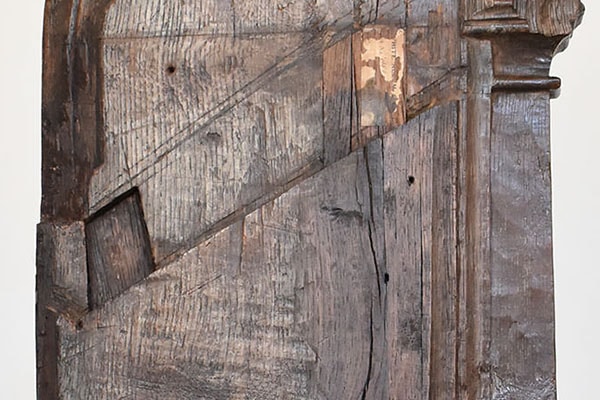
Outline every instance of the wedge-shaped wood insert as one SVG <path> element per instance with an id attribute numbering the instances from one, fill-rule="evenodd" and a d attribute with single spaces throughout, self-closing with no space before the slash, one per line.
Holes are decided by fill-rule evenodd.
<path id="1" fill-rule="evenodd" d="M 86 239 L 89 283 L 89 305 L 91 309 L 101 306 L 108 301 L 118 296 L 131 286 L 147 277 L 154 269 L 154 265 L 147 228 L 145 223 L 141 203 L 136 189 L 121 197 L 95 215 L 86 225 Z"/>

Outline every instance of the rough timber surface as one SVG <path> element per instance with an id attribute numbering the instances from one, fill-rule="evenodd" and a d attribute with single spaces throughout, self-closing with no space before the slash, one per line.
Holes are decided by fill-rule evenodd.
<path id="1" fill-rule="evenodd" d="M 561 80 L 549 76 L 550 63 L 581 19 L 583 7 L 578 0 L 231 0 L 47 0 L 44 45 L 42 222 L 38 230 L 37 331 L 39 400 L 119 399 L 488 400 L 555 400 L 555 383 L 549 151 L 549 103 Z"/>
<path id="2" fill-rule="evenodd" d="M 61 327 L 59 367 L 61 390 L 69 398 L 97 398 L 192 399 L 202 395 L 211 398 L 317 399 L 321 398 L 420 399 L 431 385 L 438 392 L 445 389 L 444 381 L 429 382 L 428 366 L 444 358 L 446 344 L 437 338 L 453 332 L 442 323 L 432 326 L 432 301 L 445 302 L 430 286 L 435 281 L 454 292 L 453 272 L 439 269 L 453 264 L 444 262 L 444 254 L 452 252 L 452 236 L 443 235 L 444 246 L 433 246 L 431 231 L 447 224 L 437 213 L 450 213 L 453 205 L 437 202 L 428 194 L 439 177 L 455 170 L 453 153 L 434 149 L 455 136 L 457 108 L 453 105 L 435 110 L 331 166 L 203 242 L 117 299 L 85 317 L 77 329 L 64 322 Z M 439 369 L 441 375 L 454 376 L 445 366 Z M 430 261 L 439 253 L 442 266 Z M 455 184 L 451 176 L 447 181 L 451 191 Z"/>

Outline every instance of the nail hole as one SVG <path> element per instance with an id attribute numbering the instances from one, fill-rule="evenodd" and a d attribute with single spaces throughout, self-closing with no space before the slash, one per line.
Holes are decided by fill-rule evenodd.
<path id="1" fill-rule="evenodd" d="M 409 176 L 408 179 L 408 183 L 409 185 L 413 185 L 414 184 L 416 180 L 414 176 Z"/>
<path id="2" fill-rule="evenodd" d="M 167 73 L 171 75 L 175 73 L 176 69 L 176 67 L 172 65 L 169 65 L 166 70 Z"/>
<path id="3" fill-rule="evenodd" d="M 79 331 L 83 329 L 83 320 L 82 322 L 81 320 L 76 323 L 76 329 Z"/>
<path id="4" fill-rule="evenodd" d="M 388 283 L 390 279 L 390 275 L 387 273 L 385 273 L 384 276 L 384 283 L 386 284 Z"/>

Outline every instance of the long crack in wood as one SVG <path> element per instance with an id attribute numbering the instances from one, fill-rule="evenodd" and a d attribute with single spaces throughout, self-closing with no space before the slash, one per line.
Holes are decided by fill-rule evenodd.
<path id="1" fill-rule="evenodd" d="M 374 338 L 373 315 L 373 304 L 371 301 L 370 316 L 370 337 L 369 360 L 366 380 L 364 384 L 361 397 L 361 400 L 365 400 L 367 395 L 370 383 L 372 376 L 372 372 L 374 353 Z"/>
<path id="2" fill-rule="evenodd" d="M 371 170 L 369 164 L 368 147 L 365 147 L 363 151 L 364 151 L 365 163 L 368 181 L 370 214 L 368 224 L 368 232 L 369 242 L 373 260 L 376 275 L 376 279 L 378 292 L 378 298 L 381 304 L 382 298 L 382 294 L 380 278 L 381 278 L 380 270 L 378 261 L 373 237 L 374 215 L 374 201 L 373 186 L 371 174 Z"/>

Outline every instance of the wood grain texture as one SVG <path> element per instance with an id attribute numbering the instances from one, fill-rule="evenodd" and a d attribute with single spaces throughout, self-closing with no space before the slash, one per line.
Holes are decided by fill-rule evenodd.
<path id="1" fill-rule="evenodd" d="M 423 357 L 428 351 L 430 328 L 428 324 L 430 314 L 428 300 L 429 288 L 425 287 L 425 280 L 431 271 L 431 255 L 427 241 L 430 237 L 430 205 L 423 205 L 423 200 L 427 201 L 427 189 L 431 183 L 431 160 L 426 156 L 427 150 L 431 148 L 431 130 L 428 134 L 422 134 L 421 119 L 409 122 L 398 134 L 391 134 L 385 137 L 385 148 L 389 150 L 389 154 L 398 154 L 399 149 L 406 149 L 403 153 L 403 157 L 384 157 L 386 176 L 384 184 L 385 208 L 384 219 L 387 269 L 389 274 L 387 310 L 388 323 L 387 340 L 391 354 L 397 354 L 390 361 L 390 369 L 395 374 L 389 378 L 390 392 L 394 394 L 393 398 L 419 399 L 427 398 L 427 387 L 428 381 L 427 368 Z"/>
<path id="2" fill-rule="evenodd" d="M 107 126 L 111 141 L 106 154 L 113 154 L 114 162 L 105 162 L 92 181 L 91 205 L 101 204 L 130 185 L 139 186 L 143 201 L 151 211 L 147 213 L 148 225 L 158 260 L 171 253 L 187 238 L 197 237 L 209 227 L 242 206 L 267 194 L 272 187 L 287 183 L 312 164 L 319 162 L 322 153 L 321 56 L 307 54 L 301 43 L 301 37 L 284 35 L 248 40 L 217 37 L 200 40 L 192 38 L 177 39 L 166 45 L 164 39 L 144 39 L 144 45 L 130 44 L 137 54 L 128 67 L 124 57 L 131 52 L 118 45 L 107 58 L 107 67 L 116 74 L 107 90 Z M 132 115 L 139 116 L 139 120 L 124 119 L 118 111 L 124 108 Z M 287 53 L 291 53 L 289 62 L 299 64 L 280 65 L 278 60 Z M 163 54 L 154 62 L 147 61 L 142 54 Z M 173 209 L 174 214 L 153 213 L 165 209 Z M 299 74 L 305 78 L 299 82 L 291 78 Z M 175 69 L 173 73 L 168 72 L 171 66 Z"/>
<path id="3" fill-rule="evenodd" d="M 578 0 L 367 0 L 272 1 L 48 0 L 46 5 L 43 129 L 44 142 L 42 220 L 38 230 L 37 333 L 38 399 L 168 399 L 553 400 L 555 396 L 548 121 L 550 97 L 555 96 L 561 80 L 549 76 L 551 60 L 580 21 L 583 9 Z"/>
<path id="4" fill-rule="evenodd" d="M 215 17 L 205 15 L 213 6 L 156 6 L 158 11 L 149 21 L 147 15 L 136 20 L 119 18 L 133 13 L 118 10 L 123 4 L 117 2 L 110 10 L 105 28 L 104 51 L 105 87 L 104 93 L 106 138 L 105 163 L 96 170 L 91 182 L 89 202 L 92 211 L 97 210 L 131 187 L 139 187 L 142 198 L 148 209 L 147 220 L 155 257 L 159 261 L 171 255 L 184 245 L 189 247 L 211 228 L 236 211 L 272 193 L 274 188 L 280 187 L 348 154 L 345 143 L 355 140 L 354 148 L 360 147 L 379 133 L 344 138 L 344 130 L 337 122 L 351 124 L 347 129 L 358 132 L 358 126 L 352 128 L 353 114 L 367 108 L 381 116 L 382 133 L 404 122 L 404 36 L 401 30 L 381 28 L 375 36 L 390 43 L 385 47 L 372 45 L 371 62 L 376 62 L 387 48 L 396 49 L 392 58 L 374 66 L 387 77 L 371 85 L 380 97 L 373 99 L 337 71 L 365 52 L 362 38 L 357 48 L 346 47 L 348 59 L 337 53 L 349 44 L 349 35 L 329 11 L 325 14 L 337 21 L 332 27 L 343 31 L 330 39 L 302 34 L 306 20 L 324 13 L 329 6 L 313 9 L 307 6 L 280 7 L 279 13 L 293 19 L 281 22 L 256 4 L 219 6 L 218 12 L 239 17 L 249 13 L 247 20 L 262 19 L 271 21 L 267 33 L 259 22 L 253 29 L 210 24 L 204 20 Z M 334 79 L 345 79 L 352 87 L 345 96 Z M 354 95 L 360 97 L 363 105 L 352 111 Z M 298 25 L 298 31 L 278 29 L 279 24 L 288 27 Z M 332 109 L 341 98 L 343 109 Z M 189 24 L 195 17 L 201 23 L 194 27 Z M 389 101 L 383 96 L 388 89 L 392 90 Z M 168 214 L 152 210 L 174 210 Z M 336 125 L 331 125 L 330 118 L 337 118 Z M 374 38 L 363 39 L 368 44 Z M 336 2 L 329 7 L 339 8 Z"/>
<path id="5" fill-rule="evenodd" d="M 49 303 L 45 307 L 55 311 L 60 310 L 71 318 L 76 319 L 82 316 L 87 309 L 88 301 L 86 257 L 84 224 L 80 222 L 67 225 L 56 225 L 52 224 L 40 225 L 38 232 L 39 239 L 51 250 L 46 254 L 39 254 L 40 261 L 45 263 L 46 279 L 51 282 Z"/>
<path id="6" fill-rule="evenodd" d="M 460 25 L 458 17 L 458 5 L 456 1 L 450 0 L 445 0 L 434 4 L 423 2 L 410 2 L 407 10 L 408 22 L 406 35 L 407 45 L 407 65 L 406 92 L 407 96 L 413 96 L 440 79 L 450 71 L 459 67 L 461 63 L 460 42 Z"/>
<path id="7" fill-rule="evenodd" d="M 360 33 L 359 46 L 355 51 L 358 62 L 354 69 L 357 77 L 357 91 L 360 123 L 360 127 L 380 126 L 389 130 L 404 123 L 406 118 L 404 78 L 405 74 L 405 34 L 404 30 L 374 25 L 364 29 Z"/>
<path id="8" fill-rule="evenodd" d="M 549 93 L 534 93 L 515 95 L 501 94 L 494 96 L 493 108 L 494 114 L 491 135 L 491 178 L 490 183 L 491 207 L 491 337 L 490 360 L 493 399 L 555 399 L 556 385 L 555 381 L 553 324 L 554 316 L 551 223 L 552 216 L 551 209 L 549 114 Z M 526 111 L 517 114 L 517 109 Z"/>
<path id="9" fill-rule="evenodd" d="M 358 159 L 356 155 L 329 172 L 306 183 L 247 217 L 244 222 L 227 229 L 153 276 L 151 284 L 137 287 L 84 324 L 82 343 L 63 356 L 67 371 L 81 371 L 81 375 L 65 374 L 66 392 L 79 399 L 94 394 L 104 398 L 134 395 L 143 398 L 194 398 L 198 396 L 230 398 L 328 398 L 334 393 L 353 397 L 362 391 L 362 382 L 354 374 L 366 377 L 370 345 L 368 324 L 356 324 L 369 318 L 368 299 L 373 288 L 372 269 L 367 235 L 354 193 Z M 130 325 L 139 331 L 123 334 L 124 341 L 113 343 L 114 335 L 104 335 L 95 322 L 118 317 L 119 323 L 107 323 L 108 330 Z M 97 385 L 86 380 L 99 378 L 101 365 L 111 365 L 129 379 L 110 379 L 110 384 Z M 138 304 L 143 297 L 151 301 L 134 312 L 123 310 L 123 304 Z M 118 348 L 108 353 L 92 349 L 82 353 L 78 350 L 92 346 L 98 340 L 102 341 L 100 348 Z M 330 368 L 341 354 L 347 354 L 346 369 Z M 355 238 L 346 249 L 341 249 L 334 244 L 349 236 Z M 145 353 L 164 367 L 158 375 L 146 358 Z M 306 382 L 309 367 L 316 376 L 312 382 Z M 236 257 L 225 257 L 227 248 L 235 249 Z M 138 349 L 138 356 L 130 357 L 128 349 Z M 79 344 L 76 334 L 66 341 Z M 132 324 L 136 320 L 148 320 L 143 325 Z M 152 346 L 152 353 L 141 352 L 148 346 Z M 228 332 L 226 342 L 222 342 L 222 332 Z M 354 305 L 349 314 L 345 306 L 350 303 Z M 314 185 L 326 190 L 310 190 Z"/>
<path id="10" fill-rule="evenodd" d="M 490 225 L 491 221 L 490 176 L 491 121 L 492 115 L 491 106 L 491 94 L 493 79 L 493 71 L 488 67 L 492 62 L 492 50 L 489 41 L 470 40 L 468 44 L 469 56 L 473 63 L 469 73 L 469 83 L 467 99 L 467 113 L 464 151 L 465 167 L 464 190 L 465 214 L 465 242 L 463 252 L 462 276 L 466 286 L 463 300 L 467 329 L 465 333 L 467 345 L 463 348 L 466 364 L 462 384 L 461 395 L 470 399 L 490 399 L 490 380 L 487 359 L 487 350 L 490 346 L 490 306 L 491 236 Z"/>

